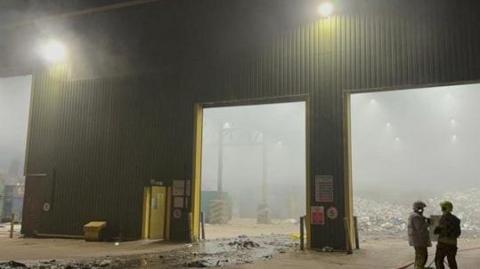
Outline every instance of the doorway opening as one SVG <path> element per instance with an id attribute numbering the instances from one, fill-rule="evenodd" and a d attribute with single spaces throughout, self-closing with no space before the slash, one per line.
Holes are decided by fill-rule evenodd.
<path id="1" fill-rule="evenodd" d="M 349 95 L 350 110 L 351 182 L 353 189 L 353 213 L 357 218 L 360 241 L 367 245 L 380 238 L 386 245 L 398 244 L 406 247 L 408 218 L 414 201 L 421 200 L 427 204 L 424 215 L 433 219 L 441 215 L 440 202 L 447 200 L 454 204 L 454 212 L 462 221 L 462 239 L 480 238 L 480 187 L 478 162 L 480 154 L 480 115 L 480 108 L 477 103 L 480 98 L 480 84 L 458 85 L 389 91 L 354 93 Z"/>
<path id="2" fill-rule="evenodd" d="M 14 236 L 18 236 L 21 229 L 22 214 L 25 180 L 24 169 L 30 101 L 32 76 L 28 76 L 8 77 L 0 78 L 0 180 L 0 223 L 11 222 L 13 217 L 14 227 Z M 10 235 L 10 225 L 0 225 L 0 233 L 0 237 L 5 237 Z"/>
<path id="3" fill-rule="evenodd" d="M 257 236 L 264 234 L 299 234 L 299 218 L 306 214 L 306 168 L 307 164 L 306 153 L 306 101 L 264 104 L 203 107 L 201 115 L 201 152 L 200 197 L 199 202 L 205 225 L 204 231 L 206 239 L 235 237 L 240 235 Z"/>

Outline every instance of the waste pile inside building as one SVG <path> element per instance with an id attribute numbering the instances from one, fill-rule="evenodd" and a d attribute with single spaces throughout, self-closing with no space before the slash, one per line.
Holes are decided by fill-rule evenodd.
<path id="1" fill-rule="evenodd" d="M 408 217 L 411 211 L 410 200 L 403 203 L 396 203 L 384 201 L 375 201 L 375 200 L 357 196 L 354 200 L 354 210 L 358 220 L 358 228 L 360 235 L 366 238 L 391 237 L 400 238 L 406 238 L 407 225 Z M 428 207 L 426 214 L 441 214 L 439 207 L 440 202 L 447 200 L 451 201 L 454 205 L 454 214 L 461 218 L 462 238 L 480 238 L 480 189 L 474 188 L 463 191 L 449 192 L 426 200 Z"/>

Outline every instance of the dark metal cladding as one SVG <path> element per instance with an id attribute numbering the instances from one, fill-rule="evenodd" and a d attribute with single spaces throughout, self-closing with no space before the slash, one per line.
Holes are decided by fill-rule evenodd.
<path id="1" fill-rule="evenodd" d="M 53 204 L 50 211 L 42 213 L 38 224 L 28 217 L 33 214 L 27 198 L 24 213 L 25 231 L 54 234 L 80 234 L 84 223 L 93 219 L 101 219 L 109 222 L 117 233 L 121 233 L 127 238 L 139 238 L 141 233 L 143 188 L 151 178 L 174 179 L 192 179 L 193 122 L 194 102 L 226 101 L 307 94 L 310 98 L 309 114 L 310 138 L 310 185 L 314 175 L 333 175 L 335 192 L 333 205 L 339 208 L 339 217 L 323 226 L 312 225 L 312 247 L 330 246 L 339 249 L 346 249 L 346 244 L 343 220 L 345 216 L 344 141 L 344 107 L 343 98 L 345 90 L 416 87 L 460 82 L 480 79 L 480 18 L 474 1 L 346 1 L 343 14 L 308 24 L 280 35 L 267 46 L 263 43 L 254 49 L 187 63 L 176 74 L 151 74 L 115 78 L 75 81 L 54 78 L 48 74 L 36 74 L 33 88 L 27 162 L 27 173 L 47 173 L 45 178 L 27 177 L 26 197 L 40 195 Z M 172 223 L 172 239 L 178 240 L 185 239 L 184 222 Z M 47 180 L 44 188 L 32 188 L 34 180 Z M 53 188 L 54 194 L 37 194 L 43 190 L 51 192 Z M 357 3 L 349 8 L 348 3 Z M 313 187 L 310 196 L 314 198 Z"/>

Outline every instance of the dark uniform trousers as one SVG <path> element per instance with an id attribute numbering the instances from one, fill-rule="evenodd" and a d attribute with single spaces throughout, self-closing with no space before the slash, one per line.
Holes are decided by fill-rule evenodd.
<path id="1" fill-rule="evenodd" d="M 424 269 L 427 262 L 428 256 L 428 252 L 427 247 L 415 247 L 415 269 Z"/>
<path id="2" fill-rule="evenodd" d="M 435 258 L 436 269 L 443 269 L 445 268 L 444 261 L 445 257 L 447 257 L 448 263 L 450 269 L 457 269 L 456 255 L 457 253 L 457 246 L 452 244 L 447 244 L 439 242 L 437 245 L 437 248 Z"/>

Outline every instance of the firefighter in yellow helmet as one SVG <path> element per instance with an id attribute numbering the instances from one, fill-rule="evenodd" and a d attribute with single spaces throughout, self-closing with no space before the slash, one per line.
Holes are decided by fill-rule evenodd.
<path id="1" fill-rule="evenodd" d="M 444 260 L 446 256 L 447 258 L 449 267 L 452 269 L 457 269 L 456 257 L 457 251 L 457 239 L 461 234 L 460 220 L 456 216 L 452 214 L 453 209 L 453 205 L 450 201 L 445 201 L 440 204 L 441 208 L 443 214 L 439 222 L 439 225 L 435 228 L 434 233 L 439 235 L 436 252 L 435 259 L 436 269 L 444 269 Z"/>

